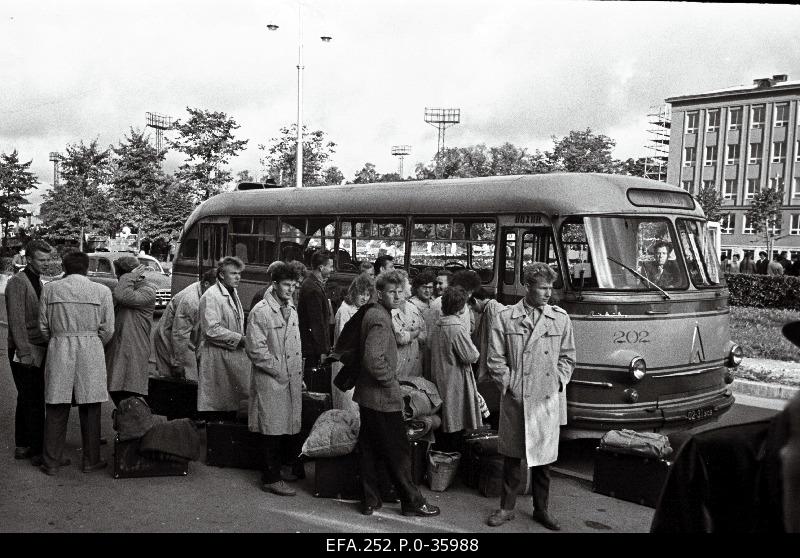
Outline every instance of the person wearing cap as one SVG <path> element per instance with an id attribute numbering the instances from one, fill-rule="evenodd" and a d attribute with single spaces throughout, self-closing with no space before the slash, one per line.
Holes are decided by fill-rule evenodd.
<path id="1" fill-rule="evenodd" d="M 115 310 L 115 322 L 114 335 L 105 350 L 106 365 L 108 377 L 108 392 L 117 407 L 124 398 L 138 395 L 148 395 L 148 364 L 150 353 L 150 336 L 156 300 L 156 289 L 144 274 L 148 268 L 133 256 L 125 256 L 115 261 L 118 284 L 113 290 L 113 298 Z"/>

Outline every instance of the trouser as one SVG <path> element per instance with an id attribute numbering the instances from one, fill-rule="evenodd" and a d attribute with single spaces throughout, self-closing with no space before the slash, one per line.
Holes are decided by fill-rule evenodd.
<path id="1" fill-rule="evenodd" d="M 61 461 L 66 439 L 66 433 L 71 404 L 47 404 L 43 461 L 49 467 L 58 467 Z M 83 466 L 93 465 L 100 460 L 101 403 L 78 404 L 81 431 L 83 462 Z"/>
<path id="2" fill-rule="evenodd" d="M 295 434 L 291 435 L 262 435 L 262 449 L 264 460 L 264 468 L 262 472 L 262 483 L 272 484 L 281 480 L 281 468 L 284 455 L 294 457 L 292 464 L 298 463 L 298 456 L 302 446 L 302 438 L 300 434 Z"/>
<path id="3" fill-rule="evenodd" d="M 44 367 L 26 366 L 21 363 L 11 361 L 14 352 L 9 351 L 10 366 L 17 393 L 15 417 L 15 446 L 20 447 L 30 447 L 32 455 L 38 455 L 42 453 L 45 422 L 44 381 Z"/>
<path id="4" fill-rule="evenodd" d="M 143 397 L 143 395 L 135 392 L 125 391 L 121 390 L 119 391 L 110 391 L 109 394 L 111 398 L 114 403 L 115 407 L 119 407 L 121 401 L 130 397 Z"/>
<path id="5" fill-rule="evenodd" d="M 514 509 L 521 479 L 521 459 L 512 457 L 504 456 L 503 483 L 501 498 L 501 509 L 510 511 Z M 550 477 L 549 465 L 531 467 L 532 493 L 533 507 L 535 511 L 547 512 L 548 508 Z"/>
<path id="6" fill-rule="evenodd" d="M 363 505 L 376 506 L 382 502 L 379 468 L 383 462 L 396 489 L 403 505 L 416 507 L 424 504 L 424 499 L 413 481 L 411 470 L 411 450 L 401 412 L 381 412 L 360 406 L 361 423 L 359 435 L 360 455 L 360 464 L 363 493 Z"/>

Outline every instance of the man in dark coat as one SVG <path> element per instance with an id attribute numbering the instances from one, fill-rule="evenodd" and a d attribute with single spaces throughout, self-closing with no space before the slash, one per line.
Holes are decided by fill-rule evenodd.
<path id="1" fill-rule="evenodd" d="M 361 332 L 363 343 L 362 368 L 355 385 L 353 400 L 359 404 L 361 422 L 359 434 L 359 444 L 361 449 L 360 464 L 363 491 L 362 504 L 362 514 L 370 515 L 382 505 L 378 472 L 381 461 L 385 465 L 401 499 L 401 510 L 404 516 L 437 516 L 440 512 L 438 507 L 428 504 L 414 483 L 411 472 L 411 451 L 402 414 L 403 402 L 397 372 L 397 344 L 392 323 L 391 311 L 399 306 L 403 288 L 403 278 L 395 271 L 381 273 L 376 279 L 377 299 L 378 304 L 368 310 L 362 319 Z"/>
<path id="2" fill-rule="evenodd" d="M 766 275 L 769 262 L 766 251 L 759 251 L 759 260 L 755 262 L 755 273 L 758 274 Z"/>
<path id="3" fill-rule="evenodd" d="M 312 255 L 311 262 L 311 271 L 302 284 L 299 295 L 298 310 L 302 349 L 302 354 L 306 361 L 306 367 L 315 366 L 321 361 L 321 357 L 329 352 L 331 346 L 330 329 L 331 308 L 325 290 L 324 285 L 333 270 L 333 261 L 328 253 L 319 251 Z"/>
<path id="4" fill-rule="evenodd" d="M 747 252 L 745 255 L 743 260 L 740 265 L 740 273 L 745 274 L 756 274 L 756 267 L 751 253 Z"/>
<path id="5" fill-rule="evenodd" d="M 8 280 L 5 293 L 8 321 L 8 356 L 17 393 L 15 421 L 15 459 L 32 458 L 32 462 L 38 466 L 42 464 L 42 455 L 45 418 L 44 367 L 46 357 L 47 343 L 39 329 L 39 303 L 42 287 L 40 275 L 49 261 L 52 250 L 50 245 L 40 240 L 31 240 L 26 247 L 26 266 Z"/>

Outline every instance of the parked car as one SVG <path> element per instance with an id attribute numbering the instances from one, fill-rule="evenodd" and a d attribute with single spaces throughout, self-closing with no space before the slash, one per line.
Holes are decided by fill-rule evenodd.
<path id="1" fill-rule="evenodd" d="M 118 284 L 116 272 L 116 261 L 123 257 L 131 257 L 131 252 L 96 252 L 88 254 L 89 264 L 88 279 L 103 284 L 112 289 Z M 163 268 L 158 260 L 150 256 L 142 255 L 136 257 L 141 264 L 146 265 L 149 269 L 144 274 L 156 286 L 157 299 L 155 309 L 160 312 L 164 309 L 171 299 L 171 272 Z"/>

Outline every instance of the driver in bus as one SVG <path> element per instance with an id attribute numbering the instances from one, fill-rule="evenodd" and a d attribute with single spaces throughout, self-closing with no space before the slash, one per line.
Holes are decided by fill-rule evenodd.
<path id="1" fill-rule="evenodd" d="M 676 262 L 668 259 L 671 249 L 671 245 L 664 241 L 659 241 L 654 244 L 653 252 L 655 257 L 654 261 L 643 262 L 642 267 L 643 275 L 658 286 L 662 288 L 673 287 L 680 283 L 680 277 Z"/>

